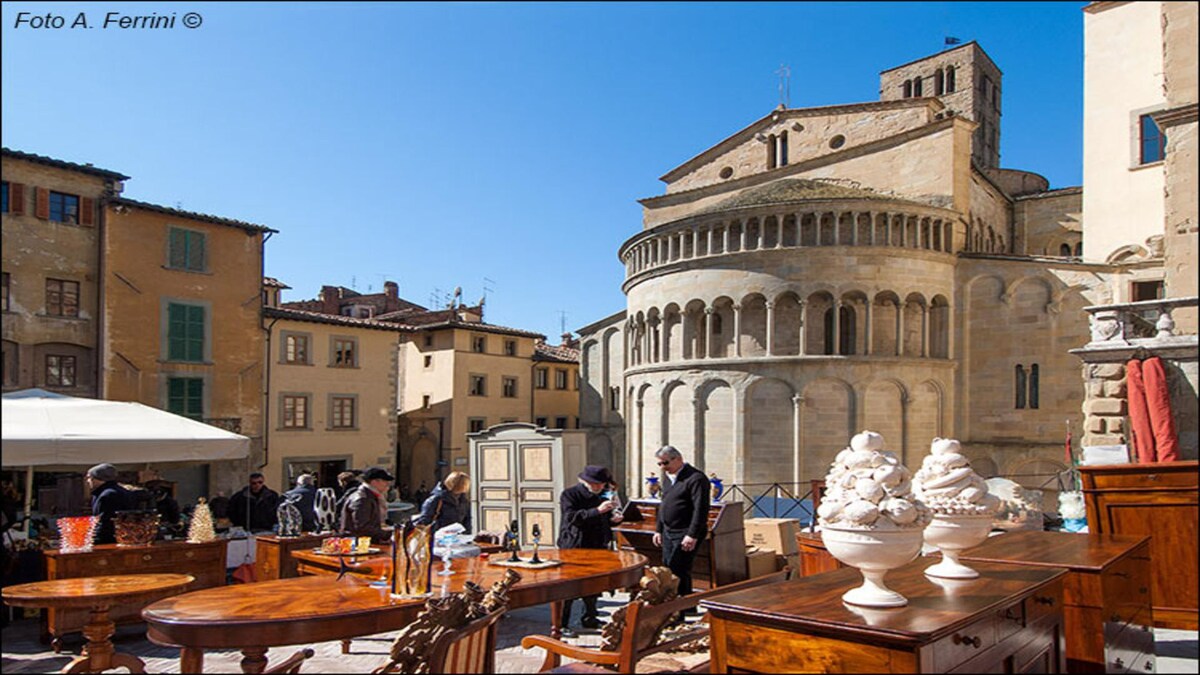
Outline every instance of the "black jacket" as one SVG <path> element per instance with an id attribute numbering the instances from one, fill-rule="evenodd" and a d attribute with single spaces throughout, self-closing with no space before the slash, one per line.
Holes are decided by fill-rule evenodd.
<path id="1" fill-rule="evenodd" d="M 674 484 L 665 473 L 662 479 L 661 505 L 658 510 L 657 525 L 657 532 L 681 532 L 696 539 L 698 543 L 707 536 L 707 522 L 710 504 L 710 483 L 704 473 L 686 463 L 680 471 Z"/>
<path id="2" fill-rule="evenodd" d="M 248 531 L 272 531 L 277 523 L 277 515 L 276 510 L 280 502 L 279 494 L 264 485 L 256 497 L 251 493 L 250 487 L 246 486 L 231 498 L 228 515 L 232 525 L 244 528 Z"/>
<path id="3" fill-rule="evenodd" d="M 315 505 L 317 488 L 313 485 L 306 486 L 298 486 L 284 493 L 284 497 L 281 502 L 294 496 L 299 498 L 294 503 L 301 515 L 303 532 L 316 532 L 316 524 Z"/>
<path id="4" fill-rule="evenodd" d="M 421 508 L 421 512 L 415 522 L 421 525 L 433 524 L 432 532 L 436 533 L 441 528 L 456 523 L 462 523 L 467 533 L 472 531 L 472 523 L 469 500 L 466 494 L 453 494 L 442 483 L 438 483 L 431 494 L 424 502 Z"/>
<path id="5" fill-rule="evenodd" d="M 386 543 L 391 538 L 391 531 L 384 529 L 386 517 L 386 502 L 368 484 L 360 484 L 358 488 L 349 493 L 341 512 L 340 521 L 340 530 L 352 536 L 370 536 L 373 543 Z"/>
<path id="6" fill-rule="evenodd" d="M 560 497 L 561 523 L 557 546 L 562 549 L 585 548 L 600 549 L 607 548 L 613 539 L 611 518 L 615 512 L 600 513 L 597 507 L 606 500 L 599 494 L 593 494 L 586 485 L 577 484 L 563 491 Z"/>
<path id="7" fill-rule="evenodd" d="M 96 544 L 116 544 L 114 516 L 116 512 L 136 509 L 136 503 L 131 492 L 120 485 L 115 480 L 104 483 L 93 490 L 91 505 L 93 515 L 101 516 L 94 542 Z"/>

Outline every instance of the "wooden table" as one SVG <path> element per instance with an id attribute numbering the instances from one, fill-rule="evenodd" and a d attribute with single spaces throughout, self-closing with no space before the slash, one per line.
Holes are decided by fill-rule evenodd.
<path id="1" fill-rule="evenodd" d="M 1054 673 L 1063 671 L 1062 580 L 1066 573 L 1063 569 L 987 563 L 974 565 L 982 576 L 972 580 L 931 580 L 922 573 L 931 561 L 921 558 L 887 574 L 887 585 L 910 600 L 904 608 L 864 609 L 843 603 L 840 595 L 863 582 L 859 571 L 849 567 L 700 602 L 709 611 L 712 672 L 828 672 L 922 672 L 1033 672 Z"/>
<path id="2" fill-rule="evenodd" d="M 155 603 L 143 611 L 149 639 L 157 644 L 181 647 L 181 672 L 202 672 L 204 649 L 239 649 L 243 652 L 242 672 L 259 673 L 266 668 L 268 648 L 346 639 L 397 630 L 412 622 L 425 603 L 421 599 L 392 599 L 386 588 L 370 586 L 365 578 L 351 574 L 340 580 L 324 574 L 198 591 Z M 637 553 L 577 549 L 541 552 L 543 558 L 564 560 L 561 566 L 537 570 L 516 569 L 523 577 L 510 591 L 510 608 L 533 606 L 635 585 L 641 577 L 645 558 Z M 490 564 L 482 558 L 453 559 L 454 576 L 434 576 L 435 595 L 460 592 L 468 580 L 487 588 L 502 577 L 508 568 Z"/>
<path id="3" fill-rule="evenodd" d="M 1153 619 L 1150 597 L 1150 537 L 1134 535 L 1076 534 L 1025 530 L 991 537 L 984 543 L 965 552 L 960 558 L 965 561 L 983 561 L 1060 568 L 1069 572 L 1064 581 L 1064 622 L 1068 671 L 1076 673 L 1099 672 L 1153 672 L 1155 667 Z"/>
<path id="4" fill-rule="evenodd" d="M 174 593 L 195 581 L 193 576 L 184 574 L 136 574 L 116 576 L 77 578 L 37 582 L 7 587 L 2 592 L 4 602 L 13 606 L 63 609 L 72 608 L 84 608 L 90 611 L 88 622 L 82 629 L 87 641 L 83 653 L 62 669 L 64 673 L 100 672 L 124 666 L 134 673 L 145 673 L 145 663 L 133 655 L 115 653 L 111 638 L 115 630 L 115 623 L 108 614 L 113 605 L 140 604 Z"/>

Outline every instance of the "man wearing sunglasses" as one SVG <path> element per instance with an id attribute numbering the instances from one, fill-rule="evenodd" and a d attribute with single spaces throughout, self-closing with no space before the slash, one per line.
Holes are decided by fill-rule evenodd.
<path id="1" fill-rule="evenodd" d="M 680 580 L 678 591 L 681 596 L 692 593 L 692 565 L 696 555 L 697 548 L 707 534 L 707 520 L 710 504 L 710 486 L 707 477 L 699 470 L 685 463 L 680 452 L 668 444 L 654 454 L 663 473 L 661 500 L 653 542 L 655 546 L 662 546 L 664 563 Z"/>

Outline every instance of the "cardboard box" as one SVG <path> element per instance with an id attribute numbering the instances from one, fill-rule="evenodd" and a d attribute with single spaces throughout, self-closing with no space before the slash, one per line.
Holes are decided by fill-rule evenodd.
<path id="1" fill-rule="evenodd" d="M 790 567 L 792 579 L 800 576 L 800 570 L 799 553 L 784 555 L 776 554 L 776 569 L 781 570 L 786 566 Z"/>
<path id="2" fill-rule="evenodd" d="M 766 549 L 752 549 L 747 550 L 747 570 L 748 574 L 747 578 L 754 578 L 777 571 L 776 566 L 776 559 L 777 555 L 774 550 Z"/>
<path id="3" fill-rule="evenodd" d="M 752 518 L 744 521 L 745 543 L 763 549 L 771 549 L 783 555 L 789 555 L 798 553 L 796 534 L 799 529 L 799 519 L 757 518 Z"/>

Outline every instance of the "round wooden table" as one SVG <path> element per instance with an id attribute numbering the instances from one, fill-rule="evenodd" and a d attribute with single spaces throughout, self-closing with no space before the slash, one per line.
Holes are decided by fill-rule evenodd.
<path id="1" fill-rule="evenodd" d="M 133 673 L 145 673 L 145 663 L 133 655 L 116 653 L 111 640 L 116 626 L 109 616 L 109 610 L 116 603 L 142 603 L 177 591 L 194 582 L 194 577 L 186 574 L 135 574 L 129 575 L 64 579 L 31 583 L 7 587 L 2 590 L 3 601 L 13 606 L 60 609 L 83 608 L 90 609 L 90 616 L 82 631 L 87 640 L 83 653 L 62 669 L 64 673 L 100 672 L 118 667 L 126 667 Z"/>
<path id="2" fill-rule="evenodd" d="M 202 672 L 204 649 L 240 649 L 243 673 L 261 673 L 266 668 L 268 648 L 340 640 L 398 630 L 410 623 L 424 606 L 424 600 L 392 598 L 386 588 L 371 586 L 365 578 L 348 575 L 339 581 L 333 576 L 309 576 L 202 590 L 156 602 L 143 610 L 150 640 L 160 645 L 181 647 L 181 672 Z M 576 549 L 540 552 L 543 558 L 563 560 L 560 566 L 538 570 L 516 569 L 522 578 L 509 592 L 510 609 L 539 605 L 637 585 L 647 558 L 634 552 Z M 433 576 L 434 596 L 460 592 L 468 580 L 486 588 L 503 577 L 507 567 L 489 564 L 485 558 L 453 559 L 453 576 Z M 437 561 L 435 572 L 442 567 Z"/>

